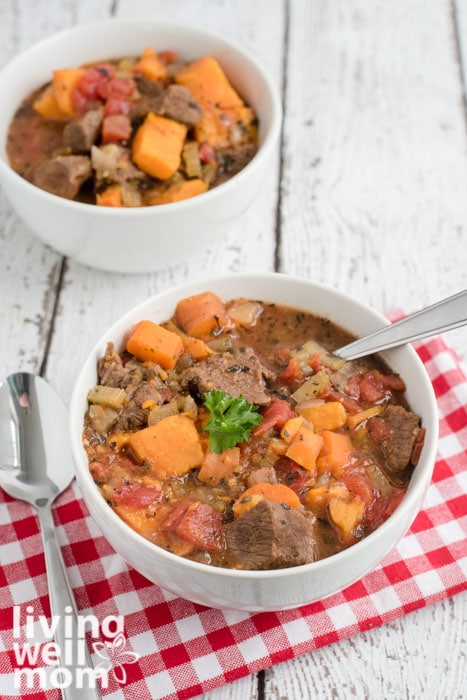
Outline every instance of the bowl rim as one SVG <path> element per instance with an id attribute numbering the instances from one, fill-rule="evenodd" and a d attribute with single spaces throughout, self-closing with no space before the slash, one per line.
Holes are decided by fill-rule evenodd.
<path id="1" fill-rule="evenodd" d="M 143 24 L 146 28 L 149 24 L 167 31 L 192 33 L 196 37 L 220 43 L 239 55 L 250 64 L 264 83 L 271 101 L 271 124 L 263 140 L 251 161 L 236 174 L 216 187 L 189 199 L 153 206 L 120 208 L 116 211 L 109 207 L 99 207 L 93 204 L 67 199 L 41 189 L 18 174 L 10 165 L 7 158 L 0 154 L 0 172 L 19 186 L 25 188 L 46 202 L 54 203 L 78 212 L 89 211 L 96 217 L 109 217 L 113 216 L 145 218 L 170 211 L 179 211 L 209 204 L 211 200 L 218 197 L 220 192 L 227 194 L 240 181 L 247 177 L 250 171 L 262 163 L 277 142 L 282 125 L 282 106 L 278 88 L 269 73 L 249 50 L 237 41 L 215 32 L 181 22 L 140 17 L 127 18 L 117 17 L 79 24 L 64 28 L 45 37 L 16 54 L 0 70 L 0 85 L 3 78 L 16 69 L 17 65 L 36 53 L 44 51 L 48 45 L 66 36 L 93 30 L 105 29 L 114 26 L 125 26 L 132 25 L 135 29 Z"/>
<path id="2" fill-rule="evenodd" d="M 425 443 L 423 457 L 423 476 L 416 492 L 410 485 L 402 501 L 392 515 L 379 527 L 359 542 L 331 556 L 299 566 L 268 570 L 245 570 L 224 568 L 190 560 L 172 553 L 149 541 L 126 524 L 107 504 L 93 481 L 81 441 L 81 432 L 76 430 L 76 421 L 83 418 L 81 411 L 85 386 L 85 375 L 91 362 L 95 362 L 107 340 L 123 325 L 130 327 L 131 319 L 150 306 L 167 297 L 183 298 L 185 292 L 205 283 L 211 285 L 233 280 L 252 279 L 259 282 L 271 282 L 279 277 L 286 283 L 302 284 L 306 287 L 334 295 L 338 299 L 354 304 L 383 325 L 388 325 L 389 321 L 378 311 L 364 302 L 333 287 L 298 276 L 275 272 L 257 273 L 232 273 L 220 276 L 201 277 L 161 291 L 134 306 L 116 320 L 94 345 L 83 363 L 75 381 L 70 402 L 70 416 L 69 420 L 72 450 L 78 483 L 83 479 L 95 495 L 93 505 L 107 518 L 122 537 L 129 538 L 150 554 L 159 556 L 170 563 L 212 576 L 257 581 L 300 577 L 305 574 L 318 574 L 330 566 L 341 564 L 379 540 L 381 544 L 381 556 L 376 564 L 372 562 L 359 578 L 376 566 L 391 551 L 407 532 L 418 513 L 431 480 L 435 463 L 439 428 L 436 401 L 434 390 L 423 363 L 410 344 L 397 349 L 404 351 L 419 368 L 428 401 L 427 414 L 431 418 L 430 425 L 426 425 L 428 438 Z M 408 523 L 404 531 L 388 550 L 385 535 L 395 520 L 395 516 Z"/>

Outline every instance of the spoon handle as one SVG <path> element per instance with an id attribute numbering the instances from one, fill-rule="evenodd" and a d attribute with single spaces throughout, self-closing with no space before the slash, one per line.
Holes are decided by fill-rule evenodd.
<path id="1" fill-rule="evenodd" d="M 97 700 L 102 697 L 97 683 L 93 684 L 88 678 L 94 679 L 93 666 L 84 634 L 84 630 L 80 630 L 75 600 L 56 538 L 55 529 L 50 503 L 47 499 L 40 499 L 36 504 L 43 538 L 52 622 L 55 626 L 54 636 L 57 647 L 58 665 L 62 670 L 59 677 L 59 682 L 64 700 Z"/>
<path id="2" fill-rule="evenodd" d="M 351 360 L 384 350 L 459 327 L 467 324 L 467 289 L 460 292 L 380 329 L 337 350 L 333 353 L 344 360 Z"/>

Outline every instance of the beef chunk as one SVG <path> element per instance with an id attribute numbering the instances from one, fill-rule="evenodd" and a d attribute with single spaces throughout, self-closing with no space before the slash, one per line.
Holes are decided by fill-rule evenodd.
<path id="1" fill-rule="evenodd" d="M 182 123 L 190 127 L 196 125 L 200 120 L 202 116 L 202 108 L 196 103 L 190 90 L 184 86 L 180 85 L 169 85 L 160 97 L 160 101 L 156 109 L 157 113 L 163 116 Z"/>
<path id="2" fill-rule="evenodd" d="M 33 184 L 51 193 L 65 198 L 72 199 L 77 195 L 81 186 L 91 175 L 91 164 L 90 160 L 87 156 L 79 155 L 69 155 L 65 156 L 57 156 L 44 160 L 34 169 L 33 178 Z"/>
<path id="3" fill-rule="evenodd" d="M 259 503 L 225 527 L 227 547 L 237 561 L 238 569 L 274 569 L 300 565 L 316 560 L 315 539 L 312 522 L 298 510 L 263 498 Z"/>
<path id="4" fill-rule="evenodd" d="M 420 419 L 415 413 L 408 411 L 401 405 L 388 404 L 381 417 L 377 416 L 368 421 L 368 429 L 373 437 L 380 439 L 382 452 L 385 458 L 388 475 L 399 474 L 412 464 L 412 455 L 415 445 L 419 446 L 418 436 L 420 432 Z"/>
<path id="5" fill-rule="evenodd" d="M 214 185 L 218 185 L 231 178 L 241 170 L 251 161 L 255 154 L 257 149 L 255 145 L 251 144 L 246 144 L 237 146 L 221 148 L 216 150 L 216 155 L 219 165 L 216 177 L 214 181 Z"/>
<path id="6" fill-rule="evenodd" d="M 156 97 L 160 96 L 164 89 L 163 83 L 157 80 L 151 79 L 141 75 L 136 75 L 134 79 L 136 83 L 139 93 L 147 97 Z"/>
<path id="7" fill-rule="evenodd" d="M 88 111 L 83 117 L 73 120 L 66 125 L 63 132 L 63 142 L 64 146 L 71 148 L 73 152 L 85 152 L 90 151 L 91 147 L 96 141 L 102 124 L 103 116 L 102 109 Z"/>
<path id="8" fill-rule="evenodd" d="M 276 375 L 270 370 L 262 365 L 252 349 L 247 347 L 234 350 L 234 353 L 223 353 L 212 355 L 206 359 L 197 363 L 185 373 L 182 384 L 202 395 L 211 390 L 221 390 L 235 398 L 241 395 L 251 403 L 264 406 L 270 404 L 271 398 L 267 393 L 265 381 L 271 379 Z"/>

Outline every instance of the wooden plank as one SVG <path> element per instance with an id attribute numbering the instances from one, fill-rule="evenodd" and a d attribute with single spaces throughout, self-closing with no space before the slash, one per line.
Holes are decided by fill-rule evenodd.
<path id="1" fill-rule="evenodd" d="M 466 132 L 450 5 L 448 0 L 375 2 L 356 0 L 350 3 L 320 1 L 291 3 L 290 33 L 287 81 L 282 212 L 281 270 L 300 274 L 345 290 L 383 310 L 394 307 L 417 308 L 467 287 L 467 203 Z M 460 345 L 467 348 L 467 334 L 465 330 L 458 336 Z"/>

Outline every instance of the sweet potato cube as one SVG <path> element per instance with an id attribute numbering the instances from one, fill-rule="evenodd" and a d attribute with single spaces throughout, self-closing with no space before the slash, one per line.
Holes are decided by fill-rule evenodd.
<path id="1" fill-rule="evenodd" d="M 75 112 L 72 97 L 73 90 L 77 85 L 85 70 L 80 68 L 66 68 L 53 71 L 53 77 L 52 84 L 55 98 L 62 112 L 73 117 Z"/>
<path id="2" fill-rule="evenodd" d="M 228 325 L 229 321 L 226 311 L 224 303 L 217 295 L 210 291 L 206 291 L 183 299 L 178 302 L 175 313 L 176 317 L 178 323 L 187 334 L 196 337 L 207 336 L 215 329 Z"/>
<path id="3" fill-rule="evenodd" d="M 203 452 L 199 434 L 193 421 L 185 415 L 177 414 L 163 419 L 149 427 L 134 433 L 129 440 L 129 445 L 139 460 L 147 464 L 151 475 L 159 479 L 165 479 L 172 476 L 182 476 L 201 464 L 203 460 Z"/>
<path id="4" fill-rule="evenodd" d="M 336 401 L 330 401 L 318 405 L 300 408 L 298 405 L 297 412 L 311 422 L 316 431 L 329 430 L 335 430 L 341 427 L 345 424 L 347 415 L 346 410 L 340 402 Z"/>
<path id="5" fill-rule="evenodd" d="M 244 107 L 244 102 L 233 88 L 219 63 L 212 56 L 206 55 L 191 63 L 176 74 L 174 81 L 185 86 L 190 90 L 194 98 L 203 108 L 209 104 L 221 109 L 226 109 L 240 107 Z"/>
<path id="6" fill-rule="evenodd" d="M 145 172 L 154 177 L 165 180 L 173 176 L 180 166 L 182 149 L 188 128 L 183 124 L 155 114 L 149 113 L 135 135 L 132 146 L 132 158 L 136 165 Z"/>
<path id="7" fill-rule="evenodd" d="M 328 507 L 328 514 L 330 522 L 336 527 L 343 542 L 348 543 L 352 542 L 355 536 L 355 529 L 362 519 L 364 513 L 365 505 L 361 499 L 357 497 L 347 500 L 337 497 L 333 497 L 329 500 Z"/>
<path id="8" fill-rule="evenodd" d="M 146 78 L 154 80 L 161 80 L 167 77 L 167 67 L 160 59 L 157 53 L 151 48 L 145 48 L 139 60 L 133 68 L 133 73 L 144 75 Z"/>
<path id="9" fill-rule="evenodd" d="M 176 202 L 196 196 L 205 192 L 208 188 L 208 183 L 198 178 L 175 183 L 159 194 L 147 198 L 150 205 L 157 205 Z"/>
<path id="10" fill-rule="evenodd" d="M 48 85 L 38 96 L 33 103 L 33 107 L 36 112 L 45 118 L 55 121 L 65 121 L 70 119 L 69 115 L 64 112 L 60 107 L 57 101 L 52 85 Z"/>
<path id="11" fill-rule="evenodd" d="M 165 369 L 173 369 L 183 349 L 183 342 L 180 336 L 149 320 L 142 320 L 134 326 L 128 339 L 127 344 L 127 351 L 142 360 L 152 361 L 158 364 Z"/>

